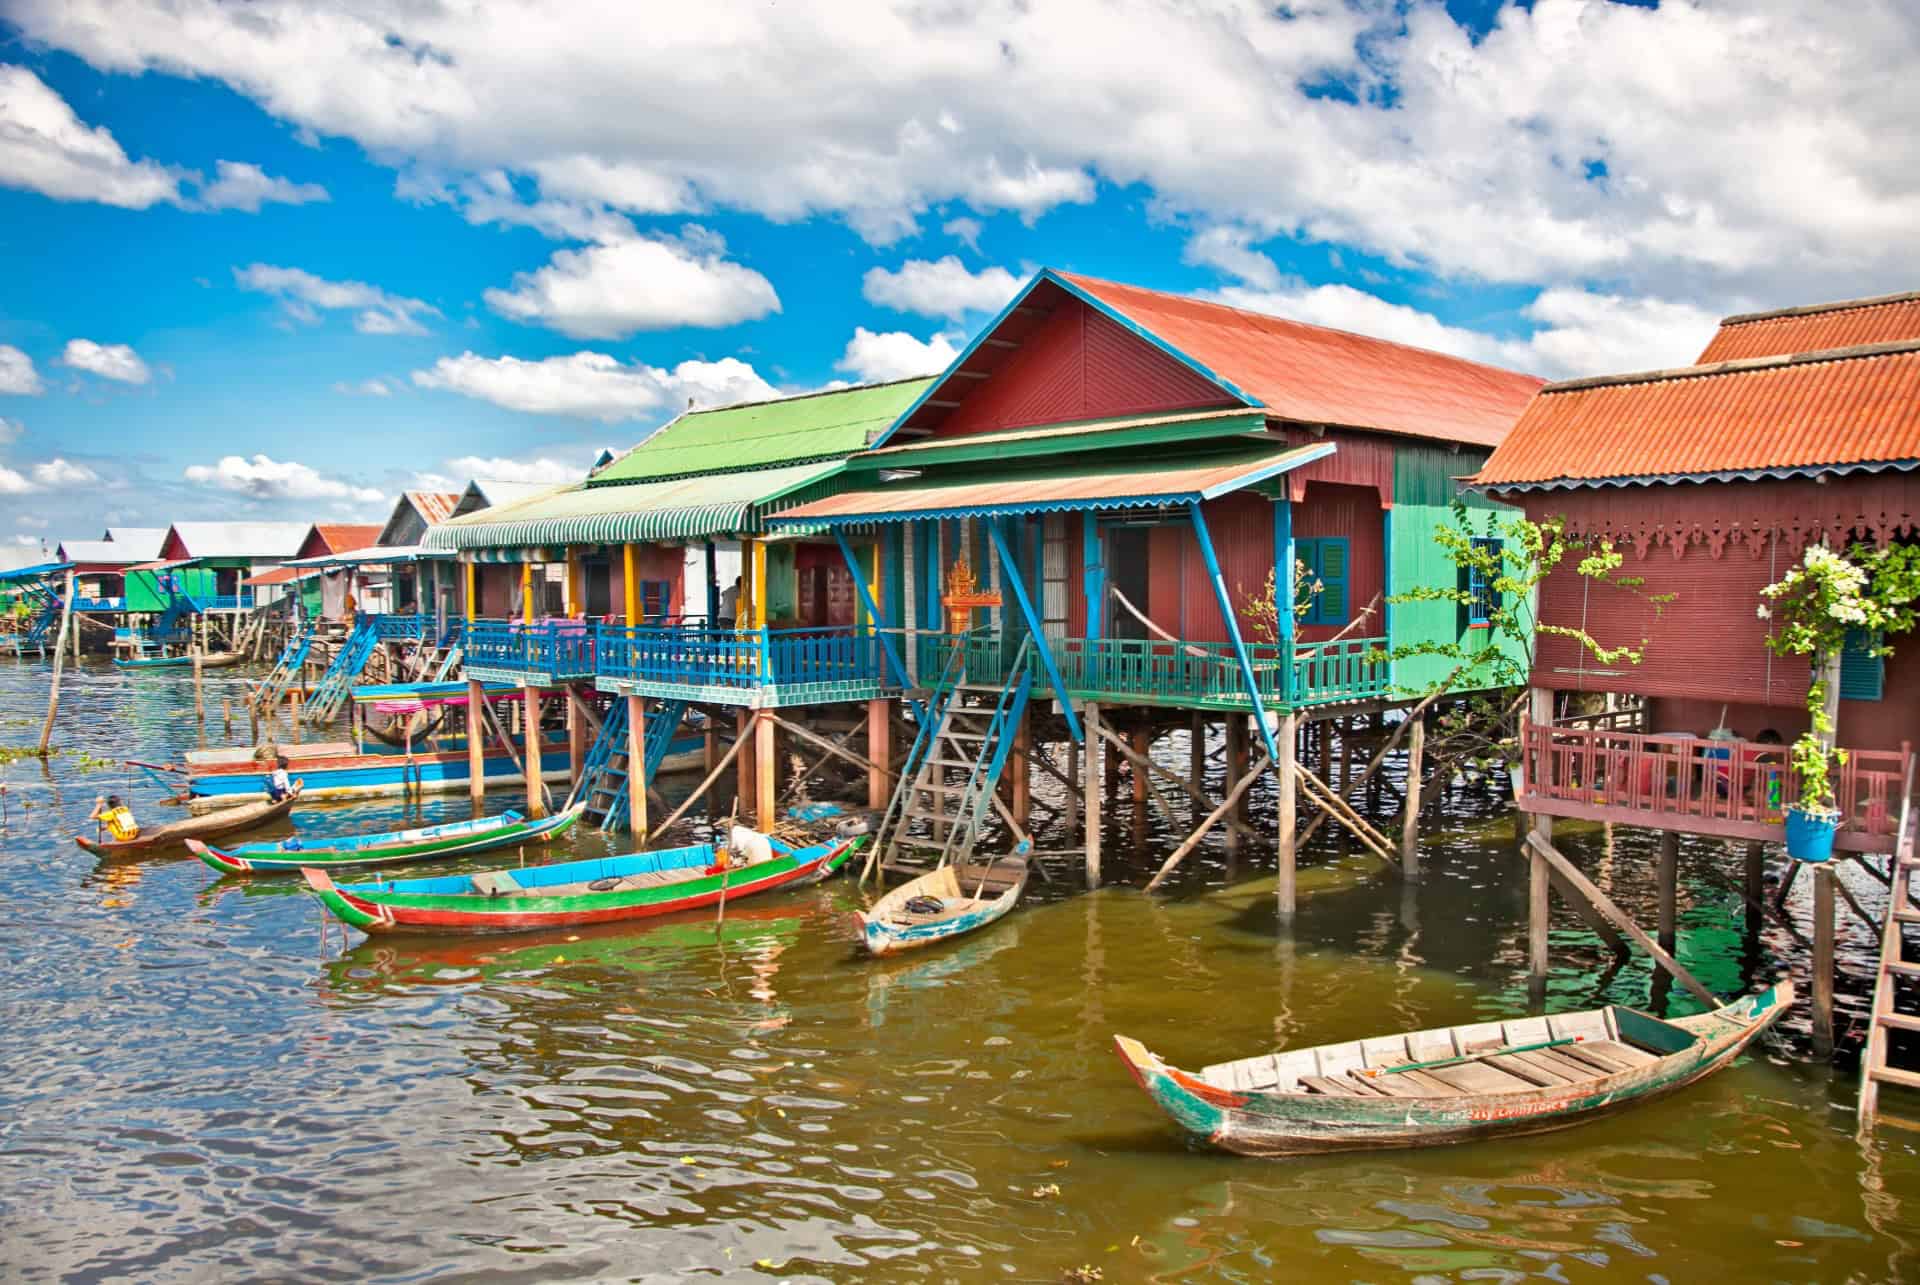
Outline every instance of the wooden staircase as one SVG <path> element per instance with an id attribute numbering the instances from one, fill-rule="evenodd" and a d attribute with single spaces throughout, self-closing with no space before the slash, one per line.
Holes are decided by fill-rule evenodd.
<path id="1" fill-rule="evenodd" d="M 915 742 L 875 841 L 876 860 L 882 870 L 917 873 L 971 856 L 989 806 L 1001 807 L 995 793 L 1031 693 L 1032 673 L 1026 662 L 1030 643 L 1024 640 L 1003 686 L 996 688 L 959 683 L 958 649 L 952 654 L 927 707 L 927 720 Z"/>
<path id="2" fill-rule="evenodd" d="M 1861 1128 L 1869 1127 L 1879 1115 L 1879 1092 L 1884 1084 L 1920 1091 L 1920 1070 L 1893 1066 L 1890 1062 L 1890 1036 L 1896 1031 L 1920 1033 L 1920 961 L 1908 952 L 1907 929 L 1912 925 L 1920 936 L 1920 908 L 1914 904 L 1912 882 L 1920 867 L 1920 856 L 1916 856 L 1915 823 L 1909 778 L 1899 829 L 1899 840 L 1890 865 L 1891 881 L 1866 1048 L 1862 1060 L 1858 1115 Z M 1887 1116 L 1888 1123 L 1911 1124 L 1907 1120 Z"/>

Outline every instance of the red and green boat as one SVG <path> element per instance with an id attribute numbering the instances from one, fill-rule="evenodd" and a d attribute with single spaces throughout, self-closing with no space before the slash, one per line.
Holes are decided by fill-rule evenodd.
<path id="1" fill-rule="evenodd" d="M 329 837 L 296 836 L 276 842 L 261 842 L 222 848 L 193 839 L 186 840 L 189 849 L 211 868 L 226 874 L 287 871 L 305 868 L 391 864 L 462 856 L 515 845 L 550 841 L 569 831 L 585 808 L 582 804 L 545 818 L 529 819 L 516 810 L 489 817 L 372 835 Z"/>
<path id="2" fill-rule="evenodd" d="M 617 922 L 698 909 L 827 878 L 842 868 L 861 840 L 841 839 L 797 849 L 769 838 L 764 858 L 746 861 L 712 844 L 472 874 L 336 885 L 325 869 L 306 867 L 302 871 L 312 891 L 335 917 L 368 933 L 475 933 L 515 931 Z"/>

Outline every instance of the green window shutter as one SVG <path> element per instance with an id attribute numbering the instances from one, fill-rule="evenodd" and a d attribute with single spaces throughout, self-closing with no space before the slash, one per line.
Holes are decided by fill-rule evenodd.
<path id="1" fill-rule="evenodd" d="M 1847 631 L 1841 662 L 1840 695 L 1842 699 L 1862 701 L 1878 701 L 1883 698 L 1884 680 L 1884 658 L 1873 653 L 1872 649 L 1882 642 L 1877 635 L 1855 628 Z"/>
<path id="2" fill-rule="evenodd" d="M 1348 617 L 1349 542 L 1346 538 L 1325 538 L 1320 541 L 1320 564 L 1319 573 L 1323 587 L 1317 603 L 1320 613 L 1319 623 L 1331 625 L 1344 625 Z"/>
<path id="3" fill-rule="evenodd" d="M 1295 542 L 1296 571 L 1301 579 L 1295 584 L 1295 595 L 1296 605 L 1300 600 L 1300 595 L 1306 592 L 1315 580 L 1320 579 L 1320 540 L 1316 538 L 1298 538 Z M 1320 601 L 1317 595 L 1308 599 L 1305 612 L 1297 614 L 1298 624 L 1320 624 Z"/>

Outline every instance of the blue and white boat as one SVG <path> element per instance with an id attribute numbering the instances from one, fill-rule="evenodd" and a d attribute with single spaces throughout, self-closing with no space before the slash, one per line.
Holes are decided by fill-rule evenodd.
<path id="1" fill-rule="evenodd" d="M 855 930 L 861 945 L 872 955 L 882 956 L 939 943 L 977 931 L 1001 919 L 1020 902 L 1030 871 L 1022 843 L 1023 853 L 985 862 L 966 862 L 944 865 L 914 879 L 882 897 L 868 912 L 855 912 Z"/>

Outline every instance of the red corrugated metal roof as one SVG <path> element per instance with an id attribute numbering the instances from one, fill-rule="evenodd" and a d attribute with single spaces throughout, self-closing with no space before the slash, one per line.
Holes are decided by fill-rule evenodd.
<path id="1" fill-rule="evenodd" d="M 1489 486 L 1728 474 L 1898 463 L 1920 460 L 1920 342 L 1566 382 L 1542 389 L 1475 480 Z"/>
<path id="2" fill-rule="evenodd" d="M 418 491 L 409 491 L 404 494 L 421 516 L 430 526 L 449 520 L 460 500 L 459 493 L 449 493 Z"/>
<path id="3" fill-rule="evenodd" d="M 319 573 L 315 571 L 296 567 L 277 567 L 245 579 L 243 583 L 257 587 L 284 584 L 302 580 Z"/>
<path id="4" fill-rule="evenodd" d="M 900 485 L 843 493 L 790 509 L 769 520 L 774 527 L 793 521 L 884 519 L 934 511 L 953 515 L 1015 509 L 1126 507 L 1130 504 L 1180 503 L 1222 495 L 1332 453 L 1331 444 L 1319 443 L 1305 446 L 1257 445 L 1214 454 L 1185 465 L 1169 460 L 1136 460 L 1125 464 L 1094 467 L 1061 465 L 988 481 L 955 481 L 942 484 Z"/>
<path id="5" fill-rule="evenodd" d="M 1920 293 L 1908 293 L 1727 317 L 1700 356 L 1701 363 L 1757 358 L 1920 339 Z"/>
<path id="6" fill-rule="evenodd" d="M 314 530 L 323 546 L 325 552 L 337 553 L 370 546 L 377 541 L 382 529 L 380 524 L 315 524 Z"/>
<path id="7" fill-rule="evenodd" d="M 1273 416 L 1314 424 L 1334 424 L 1484 446 L 1497 445 L 1543 381 L 1535 377 L 1384 340 L 1137 287 L 1062 272 L 1061 277 L 1229 383 L 1262 401 Z"/>

